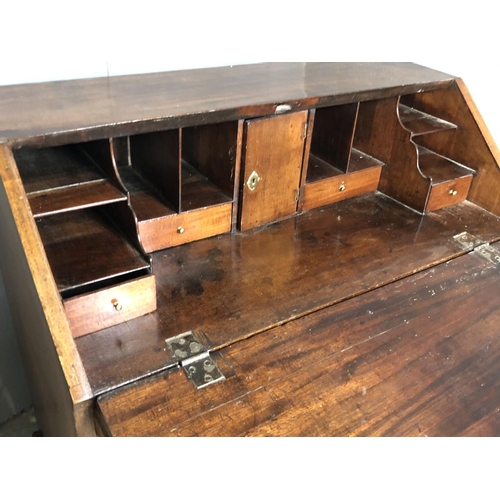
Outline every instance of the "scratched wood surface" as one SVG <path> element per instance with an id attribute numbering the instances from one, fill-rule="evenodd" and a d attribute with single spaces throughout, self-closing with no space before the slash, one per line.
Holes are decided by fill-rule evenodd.
<path id="1" fill-rule="evenodd" d="M 153 255 L 153 270 L 157 279 L 158 307 L 154 313 L 106 330 L 77 339 L 77 344 L 94 391 L 100 393 L 169 366 L 174 362 L 165 346 L 166 339 L 189 330 L 203 330 L 207 344 L 212 348 L 224 346 L 312 312 L 448 260 L 462 253 L 452 240 L 453 236 L 466 230 L 490 242 L 500 238 L 500 223 L 498 218 L 468 203 L 445 209 L 423 217 L 377 193 L 346 201 L 253 231 L 225 235 L 158 252 Z"/>
<path id="2" fill-rule="evenodd" d="M 409 63 L 266 63 L 261 64 L 160 73 L 9 86 L 2 87 L 0 94 L 0 137 L 18 144 L 52 145 L 106 138 L 112 127 L 114 136 L 217 122 L 273 114 L 277 104 L 290 103 L 293 110 L 353 102 L 349 92 L 357 92 L 361 100 L 372 99 L 448 86 L 453 80 L 453 76 Z"/>
<path id="3" fill-rule="evenodd" d="M 111 435 L 206 436 L 500 436 L 500 342 L 498 328 L 500 317 L 497 300 L 500 290 L 499 270 L 476 254 L 472 253 L 366 294 L 279 327 L 224 349 L 215 356 L 227 378 L 222 382 L 200 390 L 195 389 L 180 370 L 175 369 L 98 399 L 100 418 Z"/>

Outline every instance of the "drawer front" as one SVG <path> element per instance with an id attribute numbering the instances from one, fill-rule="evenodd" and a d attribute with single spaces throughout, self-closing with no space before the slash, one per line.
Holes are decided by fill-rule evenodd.
<path id="1" fill-rule="evenodd" d="M 231 231 L 232 203 L 221 204 L 214 206 L 161 218 L 145 221 L 139 223 L 139 231 L 144 250 L 149 253 L 210 237 L 225 233 Z"/>
<path id="2" fill-rule="evenodd" d="M 304 211 L 323 206 L 365 194 L 377 190 L 381 172 L 381 167 L 374 167 L 358 172 L 336 176 L 305 185 L 303 189 L 303 195 L 300 204 L 300 209 Z"/>
<path id="3" fill-rule="evenodd" d="M 455 179 L 437 184 L 431 186 L 428 200 L 426 206 L 426 211 L 428 212 L 433 211 L 460 203 L 466 199 L 469 191 L 472 180 L 472 176 L 469 176 Z"/>
<path id="4" fill-rule="evenodd" d="M 149 313 L 156 309 L 156 286 L 154 274 L 132 280 L 94 292 L 81 295 L 64 300 L 64 305 L 66 313 L 74 338 L 101 330 Z"/>

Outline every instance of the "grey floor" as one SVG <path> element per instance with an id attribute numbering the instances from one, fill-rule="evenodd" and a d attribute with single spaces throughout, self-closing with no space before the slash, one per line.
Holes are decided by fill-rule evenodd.
<path id="1" fill-rule="evenodd" d="M 0 437 L 32 437 L 34 433 L 38 433 L 38 428 L 34 410 L 32 409 L 15 416 L 6 422 L 0 425 Z"/>

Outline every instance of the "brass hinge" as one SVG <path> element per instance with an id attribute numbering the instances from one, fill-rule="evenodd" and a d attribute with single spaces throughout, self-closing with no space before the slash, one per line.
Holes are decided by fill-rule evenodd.
<path id="1" fill-rule="evenodd" d="M 187 377 L 198 390 L 212 384 L 225 380 L 225 377 L 208 351 L 192 331 L 188 331 L 173 338 L 166 340 L 166 343 L 175 358 L 183 369 Z"/>
<path id="2" fill-rule="evenodd" d="M 458 234 L 453 237 L 453 241 L 463 250 L 472 250 L 477 247 L 481 245 L 485 244 L 485 242 L 479 238 L 467 232 L 463 232 Z"/>
<path id="3" fill-rule="evenodd" d="M 308 125 L 306 121 L 303 125 L 303 131 L 302 140 L 306 140 L 307 137 Z"/>
<path id="4" fill-rule="evenodd" d="M 469 233 L 463 232 L 453 237 L 454 242 L 463 250 L 472 251 L 477 255 L 487 260 L 491 263 L 497 266 L 500 265 L 500 251 L 493 247 L 488 243 Z"/>
<path id="5" fill-rule="evenodd" d="M 491 246 L 487 243 L 474 248 L 474 253 L 484 258 L 496 266 L 500 265 L 500 252 L 496 248 Z"/>

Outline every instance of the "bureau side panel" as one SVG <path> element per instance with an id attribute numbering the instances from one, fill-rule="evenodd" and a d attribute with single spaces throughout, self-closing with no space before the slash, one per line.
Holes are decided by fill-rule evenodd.
<path id="1" fill-rule="evenodd" d="M 0 261 L 13 318 L 31 385 L 37 417 L 45 435 L 59 435 L 92 434 L 92 427 L 89 423 L 88 412 L 76 411 L 78 405 L 89 400 L 92 395 L 85 372 L 71 334 L 59 295 L 35 225 L 11 151 L 6 145 L 0 145 L 0 218 Z"/>

